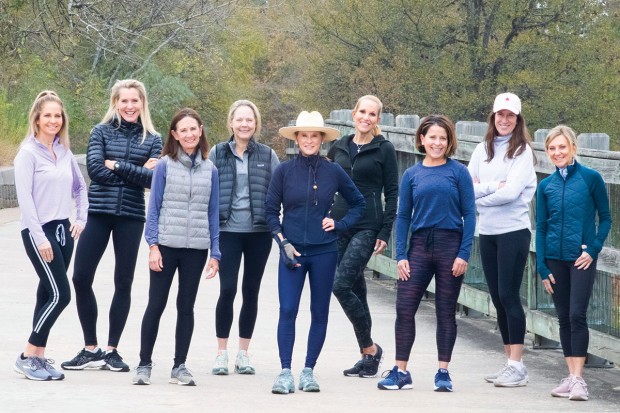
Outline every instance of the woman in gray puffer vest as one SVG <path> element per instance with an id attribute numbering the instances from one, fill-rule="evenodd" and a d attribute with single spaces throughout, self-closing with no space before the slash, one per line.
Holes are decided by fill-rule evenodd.
<path id="1" fill-rule="evenodd" d="M 220 258 L 219 243 L 219 183 L 217 169 L 207 157 L 208 147 L 201 118 L 194 110 L 187 108 L 179 111 L 172 119 L 162 157 L 155 169 L 147 218 L 145 237 L 150 249 L 149 257 L 150 277 L 149 299 L 142 323 L 140 361 L 133 383 L 140 385 L 150 384 L 153 350 L 161 317 L 165 308 L 174 275 L 178 268 L 177 318 L 174 363 L 171 373 L 171 383 L 194 386 L 195 382 L 185 364 L 194 326 L 194 307 L 203 267 L 207 278 L 213 278 L 218 271 Z M 212 256 L 206 266 L 210 248 Z"/>

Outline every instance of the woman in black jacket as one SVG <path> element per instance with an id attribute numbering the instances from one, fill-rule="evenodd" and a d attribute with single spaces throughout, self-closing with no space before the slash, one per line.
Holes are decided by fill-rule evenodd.
<path id="1" fill-rule="evenodd" d="M 352 117 L 355 124 L 355 133 L 341 138 L 331 148 L 327 157 L 339 164 L 349 175 L 366 200 L 366 209 L 362 219 L 352 228 L 339 234 L 338 249 L 338 265 L 333 287 L 333 291 L 354 328 L 362 358 L 351 368 L 343 371 L 345 376 L 358 377 L 375 377 L 382 359 L 383 353 L 381 347 L 372 340 L 371 333 L 372 323 L 367 298 L 364 270 L 372 254 L 380 254 L 386 247 L 389 239 L 396 213 L 398 193 L 398 173 L 395 150 L 392 144 L 382 136 L 378 125 L 383 104 L 376 96 L 366 95 L 358 100 L 352 112 Z M 334 218 L 338 219 L 346 213 L 348 206 L 341 196 L 336 195 L 333 211 Z M 385 207 L 383 207 L 382 192 L 385 198 Z"/>
<path id="2" fill-rule="evenodd" d="M 90 179 L 88 221 L 77 248 L 73 279 L 78 312 L 84 336 L 85 346 L 72 360 L 62 363 L 61 368 L 68 370 L 80 370 L 93 367 L 125 372 L 130 370 L 116 350 L 129 313 L 133 280 L 140 240 L 143 232 L 145 217 L 144 187 L 150 187 L 153 170 L 162 151 L 162 141 L 152 124 L 144 83 L 131 79 L 116 81 L 112 88 L 109 108 L 102 121 L 92 129 L 87 152 L 87 168 Z M 97 303 L 92 287 L 96 270 L 108 244 L 111 234 L 116 258 L 114 275 L 115 293 L 110 307 L 107 352 L 99 348 L 96 331 L 97 313 Z"/>

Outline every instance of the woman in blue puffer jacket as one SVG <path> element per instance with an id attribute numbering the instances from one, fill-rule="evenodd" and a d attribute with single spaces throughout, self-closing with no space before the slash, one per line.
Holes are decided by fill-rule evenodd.
<path id="1" fill-rule="evenodd" d="M 569 373 L 552 392 L 552 396 L 584 401 L 588 399 L 587 385 L 582 377 L 589 341 L 589 334 L 586 315 L 596 273 L 596 261 L 611 227 L 611 219 L 608 196 L 604 181 L 598 172 L 575 161 L 577 139 L 573 130 L 566 126 L 560 125 L 550 130 L 545 142 L 546 153 L 557 170 L 538 185 L 536 218 L 537 226 L 536 241 L 537 266 L 544 288 L 552 297 L 558 314 L 560 329 L 560 339 Z M 598 229 L 595 221 L 598 214 Z"/>
<path id="2" fill-rule="evenodd" d="M 73 279 L 78 313 L 84 336 L 85 347 L 72 360 L 62 363 L 61 368 L 68 370 L 81 370 L 88 367 L 108 369 L 112 371 L 129 371 L 129 367 L 122 359 L 116 350 L 129 313 L 132 285 L 140 241 L 144 229 L 145 213 L 144 188 L 150 187 L 153 171 L 162 150 L 162 141 L 152 123 L 144 84 L 135 79 L 118 80 L 112 88 L 109 108 L 102 121 L 92 129 L 87 152 L 87 169 L 91 181 L 88 193 L 89 204 L 88 222 L 77 248 Z M 96 331 L 97 315 L 97 303 L 92 287 L 96 270 L 108 244 L 111 235 L 114 247 L 115 259 L 114 283 L 115 289 L 109 316 L 109 333 L 106 352 L 99 348 Z"/>

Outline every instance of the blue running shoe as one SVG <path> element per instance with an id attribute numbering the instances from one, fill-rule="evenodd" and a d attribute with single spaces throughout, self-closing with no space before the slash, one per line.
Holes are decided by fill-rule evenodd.
<path id="1" fill-rule="evenodd" d="M 394 366 L 392 370 L 385 371 L 382 375 L 383 379 L 378 383 L 378 388 L 384 390 L 392 390 L 411 389 L 413 388 L 411 375 L 408 370 L 404 373 L 398 371 L 398 367 Z"/>
<path id="2" fill-rule="evenodd" d="M 451 379 L 449 373 L 447 369 L 440 368 L 435 376 L 434 383 L 434 391 L 439 392 L 451 392 L 453 391 Z"/>

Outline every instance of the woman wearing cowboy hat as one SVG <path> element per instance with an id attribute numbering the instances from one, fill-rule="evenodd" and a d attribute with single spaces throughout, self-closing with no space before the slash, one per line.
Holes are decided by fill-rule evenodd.
<path id="1" fill-rule="evenodd" d="M 295 392 L 294 380 L 291 371 L 291 362 L 295 336 L 295 323 L 305 279 L 308 274 L 311 291 L 311 320 L 305 365 L 300 375 L 299 390 L 317 392 L 320 388 L 314 377 L 313 370 L 325 339 L 332 286 L 336 269 L 337 253 L 337 232 L 349 229 L 362 216 L 365 206 L 363 197 L 347 174 L 339 165 L 330 162 L 319 154 L 322 142 L 335 140 L 339 134 L 338 130 L 326 126 L 320 113 L 303 111 L 299 115 L 295 126 L 280 128 L 280 135 L 299 143 L 299 154 L 293 159 L 281 164 L 275 169 L 270 184 L 265 205 L 268 225 L 280 247 L 279 277 L 278 282 L 280 309 L 278 328 L 278 346 L 282 370 L 276 379 L 272 388 L 272 393 L 285 394 Z M 335 221 L 330 215 L 333 198 L 336 192 L 342 195 L 350 206 L 349 212 L 339 221 Z M 282 223 L 279 217 L 281 206 L 283 211 Z"/>

